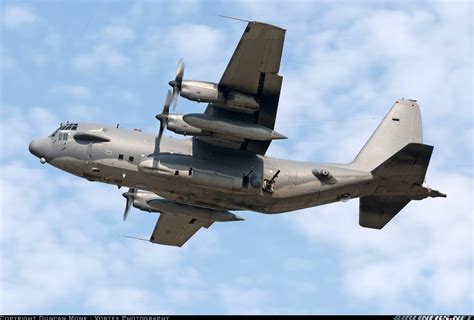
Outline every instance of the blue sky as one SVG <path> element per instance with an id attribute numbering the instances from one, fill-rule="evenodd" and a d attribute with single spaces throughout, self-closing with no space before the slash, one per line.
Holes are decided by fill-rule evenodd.
<path id="1" fill-rule="evenodd" d="M 141 1 L 1 1 L 1 124 L 0 313 L 168 313 L 175 314 L 306 313 L 322 314 L 473 313 L 473 126 L 472 2 L 466 1 L 437 2 L 279 1 Z M 447 199 L 430 199 L 410 203 L 382 232 L 358 227 L 358 200 L 271 216 L 243 211 L 246 222 L 214 224 L 209 230 L 202 230 L 181 250 L 128 239 L 120 235 L 149 237 L 158 216 L 133 210 L 126 223 L 122 223 L 123 197 L 116 187 L 88 182 L 42 164 L 28 152 L 29 140 L 49 134 L 63 121 L 87 121 L 157 131 L 158 125 L 153 116 L 160 111 L 180 56 L 186 64 L 185 78 L 218 82 L 246 24 L 216 17 L 220 14 L 273 23 L 287 30 L 280 73 L 284 78 L 276 129 L 290 139 L 273 143 L 267 155 L 317 162 L 350 162 L 397 98 L 404 97 L 417 99 L 422 109 L 425 142 L 435 147 L 426 182 L 449 195 Z M 180 99 L 178 112 L 201 112 L 206 106 Z"/>

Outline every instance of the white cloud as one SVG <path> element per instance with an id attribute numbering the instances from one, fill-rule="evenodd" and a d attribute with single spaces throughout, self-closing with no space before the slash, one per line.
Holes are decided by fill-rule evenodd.
<path id="1" fill-rule="evenodd" d="M 89 87 L 78 85 L 70 85 L 64 84 L 66 85 L 60 85 L 53 87 L 50 91 L 53 93 L 65 94 L 73 98 L 80 99 L 87 99 L 91 97 L 91 91 Z"/>
<path id="2" fill-rule="evenodd" d="M 107 42 L 120 43 L 129 41 L 134 39 L 135 37 L 133 30 L 128 27 L 124 26 L 112 25 L 114 26 L 108 26 L 103 29 L 101 33 L 102 33 L 103 41 Z"/>
<path id="3" fill-rule="evenodd" d="M 119 48 L 122 44 L 132 41 L 135 37 L 135 33 L 130 27 L 122 25 L 111 25 L 103 28 L 97 35 L 90 38 L 95 42 L 90 52 L 82 53 L 73 57 L 72 64 L 75 69 L 81 71 L 93 71 L 99 68 L 105 68 L 111 70 L 122 68 L 129 63 L 129 58 L 122 54 Z"/>
<path id="4" fill-rule="evenodd" d="M 88 53 L 78 54 L 73 60 L 73 67 L 80 71 L 92 71 L 100 67 L 104 67 L 108 69 L 113 70 L 123 67 L 128 63 L 128 58 L 123 55 L 116 49 L 112 47 L 105 45 L 98 45 L 93 48 L 92 52 Z"/>
<path id="5" fill-rule="evenodd" d="M 133 287 L 110 287 L 100 288 L 92 290 L 86 299 L 85 304 L 90 308 L 96 312 L 104 314 L 168 314 L 171 312 L 164 308 L 158 306 L 163 305 L 161 299 L 156 297 L 149 291 Z"/>
<path id="6" fill-rule="evenodd" d="M 269 293 L 260 288 L 226 284 L 222 284 L 217 286 L 217 293 L 218 297 L 226 308 L 229 314 L 264 314 L 264 307 L 270 299 Z"/>
<path id="7" fill-rule="evenodd" d="M 20 27 L 26 25 L 35 23 L 39 19 L 35 15 L 29 8 L 20 6 L 13 6 L 12 5 L 5 7 L 2 11 L 3 15 L 2 16 L 2 21 L 4 25 L 8 28 L 12 29 Z"/>
<path id="8" fill-rule="evenodd" d="M 225 38 L 222 31 L 205 25 L 198 25 L 184 24 L 172 28 L 169 33 L 167 40 L 171 43 L 177 57 L 182 57 L 187 67 L 185 77 L 187 78 L 208 79 L 212 81 L 217 81 L 220 79 L 212 79 L 212 75 L 216 73 L 221 75 L 226 65 L 221 66 L 216 62 L 221 61 L 223 54 L 232 49 L 225 45 Z"/>
<path id="9" fill-rule="evenodd" d="M 56 117 L 51 112 L 44 108 L 40 107 L 31 107 L 28 113 L 24 113 L 17 107 L 9 105 L 2 105 L 2 110 L 5 114 L 0 123 L 0 144 L 2 149 L 1 158 L 7 158 L 11 156 L 25 154 L 28 152 L 28 144 L 33 138 L 37 138 L 41 136 L 45 136 L 50 133 L 58 124 Z"/>

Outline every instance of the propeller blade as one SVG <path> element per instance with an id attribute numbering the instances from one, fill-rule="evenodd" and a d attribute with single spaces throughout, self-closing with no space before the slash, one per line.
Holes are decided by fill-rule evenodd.
<path id="1" fill-rule="evenodd" d="M 123 217 L 124 222 L 127 218 L 129 212 L 133 204 L 134 198 L 136 193 L 136 189 L 134 188 L 128 188 L 130 189 L 126 192 L 122 194 L 126 199 L 126 204 L 123 216 Z"/>
<path id="2" fill-rule="evenodd" d="M 172 97 L 173 97 L 170 90 L 168 90 L 167 96 L 165 102 L 164 108 L 163 109 L 162 114 L 166 114 L 167 117 L 169 113 L 169 111 L 170 105 L 172 101 Z"/>
<path id="3" fill-rule="evenodd" d="M 174 113 L 176 109 L 176 108 L 179 95 L 180 94 L 178 89 L 175 86 L 173 89 L 172 99 L 173 111 Z"/>
<path id="4" fill-rule="evenodd" d="M 184 71 L 185 67 L 182 57 L 178 62 L 176 73 L 176 75 L 175 80 L 177 84 L 180 88 L 180 85 L 183 79 Z"/>
<path id="5" fill-rule="evenodd" d="M 161 141 L 162 135 L 166 126 L 163 122 L 161 122 L 159 132 L 157 139 L 157 144 L 156 142 L 157 148 L 159 150 L 160 143 Z"/>
<path id="6" fill-rule="evenodd" d="M 159 133 L 156 139 L 155 144 L 155 148 L 158 152 L 159 151 L 159 147 L 164 130 L 167 126 L 168 122 L 168 118 L 169 114 L 170 104 L 172 101 L 172 95 L 170 90 L 168 90 L 167 96 L 165 102 L 162 113 L 158 115 L 155 115 L 156 119 L 160 121 L 160 126 Z"/>
<path id="7" fill-rule="evenodd" d="M 177 101 L 180 94 L 185 67 L 182 57 L 178 62 L 176 73 L 175 80 L 169 82 L 169 83 L 173 88 L 172 101 L 173 107 L 173 111 L 175 111 L 177 105 Z"/>

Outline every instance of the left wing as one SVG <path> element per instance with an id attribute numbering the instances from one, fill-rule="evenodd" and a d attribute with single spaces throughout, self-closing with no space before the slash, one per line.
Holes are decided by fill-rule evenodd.
<path id="1" fill-rule="evenodd" d="M 158 220 L 149 242 L 160 244 L 180 247 L 186 243 L 201 227 L 208 228 L 212 225 L 213 221 L 208 221 L 180 215 L 172 213 L 162 212 Z"/>

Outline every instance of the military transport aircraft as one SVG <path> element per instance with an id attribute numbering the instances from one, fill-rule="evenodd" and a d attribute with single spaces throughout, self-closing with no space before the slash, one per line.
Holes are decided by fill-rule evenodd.
<path id="1" fill-rule="evenodd" d="M 42 161 L 87 180 L 130 187 L 123 195 L 126 199 L 124 220 L 132 206 L 144 211 L 161 213 L 149 241 L 153 243 L 175 246 L 181 246 L 202 227 L 208 228 L 215 222 L 244 220 L 230 211 L 247 210 L 270 214 L 279 213 L 360 197 L 359 223 L 363 227 L 381 229 L 404 207 L 412 200 L 419 200 L 429 197 L 446 197 L 446 195 L 431 189 L 424 182 L 433 147 L 422 143 L 422 128 L 420 110 L 416 100 L 401 99 L 396 102 L 354 160 L 347 164 L 308 163 L 273 158 L 265 155 L 271 141 L 287 138 L 274 130 L 282 81 L 279 70 L 285 34 L 285 29 L 259 22 L 249 22 L 219 83 L 184 80 L 184 64 L 180 61 L 175 79 L 169 83 L 174 93 L 169 92 L 162 113 L 155 117 L 161 122 L 158 135 L 106 125 L 82 123 L 69 123 L 62 125 L 48 137 L 32 141 L 28 149 Z M 208 103 L 204 113 L 182 114 L 170 113 L 170 105 L 175 106 L 179 96 L 195 101 Z M 190 137 L 184 140 L 162 137 L 164 129 Z"/>

